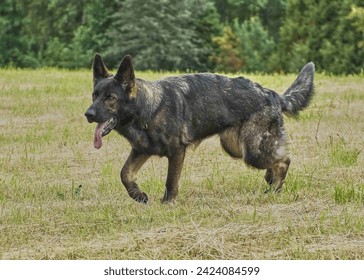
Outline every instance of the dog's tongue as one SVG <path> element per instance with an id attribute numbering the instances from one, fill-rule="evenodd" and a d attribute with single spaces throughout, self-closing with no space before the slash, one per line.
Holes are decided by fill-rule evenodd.
<path id="1" fill-rule="evenodd" d="M 102 134 L 103 128 L 106 123 L 106 122 L 104 123 L 98 123 L 95 129 L 94 142 L 94 147 L 97 149 L 101 148 L 102 144 Z"/>

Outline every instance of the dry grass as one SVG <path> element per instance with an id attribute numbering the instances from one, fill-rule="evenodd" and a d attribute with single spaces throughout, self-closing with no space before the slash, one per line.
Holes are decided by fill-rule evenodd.
<path id="1" fill-rule="evenodd" d="M 114 132 L 108 136 L 101 150 L 95 150 L 92 143 L 94 126 L 87 123 L 82 113 L 90 105 L 91 73 L 87 71 L 33 70 L 0 70 L 0 232 L 0 254 L 3 259 L 307 259 L 364 259 L 364 189 L 363 122 L 364 94 L 363 77 L 330 77 L 317 75 L 316 82 L 317 94 L 311 105 L 301 116 L 300 120 L 286 119 L 286 127 L 289 138 L 292 163 L 284 189 L 280 195 L 265 194 L 264 172 L 247 168 L 241 161 L 232 160 L 222 152 L 217 138 L 211 138 L 202 143 L 195 151 L 189 150 L 182 177 L 182 186 L 177 202 L 172 205 L 159 204 L 163 193 L 167 163 L 165 159 L 154 158 L 140 171 L 138 181 L 151 200 L 148 205 L 141 205 L 130 199 L 120 182 L 119 171 L 130 149 L 128 143 Z M 250 78 L 280 92 L 284 92 L 295 76 L 250 76 Z M 139 77 L 156 79 L 159 73 L 139 73 Z"/>

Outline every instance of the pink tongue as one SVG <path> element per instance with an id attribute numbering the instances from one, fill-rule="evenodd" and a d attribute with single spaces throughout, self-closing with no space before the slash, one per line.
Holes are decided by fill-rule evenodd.
<path id="1" fill-rule="evenodd" d="M 102 144 L 102 131 L 104 126 L 106 122 L 105 123 L 101 123 L 97 124 L 96 129 L 95 127 L 94 143 L 94 147 L 97 149 L 101 148 Z"/>

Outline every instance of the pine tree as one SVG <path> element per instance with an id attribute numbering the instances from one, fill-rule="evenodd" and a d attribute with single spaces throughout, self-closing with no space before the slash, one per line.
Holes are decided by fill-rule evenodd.
<path id="1" fill-rule="evenodd" d="M 352 4 L 359 4 L 360 0 L 288 0 L 286 16 L 280 31 L 280 41 L 278 51 L 281 65 L 285 71 L 294 72 L 299 70 L 307 61 L 314 61 L 316 65 L 317 69 L 327 71 L 334 74 L 345 73 L 359 73 L 363 67 L 364 52 L 358 43 L 361 37 L 360 33 L 355 28 L 355 21 L 349 17 Z"/>
<path id="2" fill-rule="evenodd" d="M 215 45 L 214 51 L 211 55 L 210 58 L 216 66 L 215 65 L 215 70 L 219 72 L 223 72 L 228 73 L 241 71 L 244 62 L 240 56 L 239 51 L 240 46 L 241 42 L 237 35 L 233 31 L 231 27 L 228 25 L 225 26 L 221 35 L 213 37 L 213 42 Z"/>
<path id="3" fill-rule="evenodd" d="M 270 37 L 267 30 L 263 26 L 259 18 L 258 17 L 254 17 L 249 20 L 244 21 L 241 25 L 237 22 L 239 21 L 235 21 L 233 26 L 234 30 L 237 35 L 239 39 L 240 44 L 238 48 L 243 64 L 240 71 L 251 72 L 270 72 L 270 60 L 275 48 L 275 44 L 274 40 Z"/>
<path id="4" fill-rule="evenodd" d="M 34 67 L 38 66 L 38 61 L 29 54 L 30 49 L 29 38 L 24 34 L 23 29 L 25 13 L 18 1 L 10 0 L 5 0 L 0 6 L 0 66 L 11 65 L 25 67 Z"/>
<path id="5" fill-rule="evenodd" d="M 178 1 L 180 0 L 159 0 L 151 2 L 147 2 L 140 0 L 126 0 L 122 4 L 122 8 L 114 14 L 114 22 L 109 34 L 112 45 L 107 55 L 117 57 L 119 61 L 123 55 L 130 54 L 135 58 L 135 62 L 139 70 L 147 69 L 162 70 L 200 70 L 206 68 L 209 47 L 204 45 L 209 39 L 209 35 L 203 33 L 206 31 L 211 32 L 207 24 L 216 21 L 214 18 L 209 18 L 209 15 L 213 17 L 215 12 L 213 6 L 206 6 L 209 2 L 201 2 L 194 0 Z"/>

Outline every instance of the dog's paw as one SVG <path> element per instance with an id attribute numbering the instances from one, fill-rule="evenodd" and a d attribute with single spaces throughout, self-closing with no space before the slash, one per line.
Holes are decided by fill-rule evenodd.
<path id="1" fill-rule="evenodd" d="M 161 198 L 161 203 L 164 204 L 170 204 L 174 203 L 176 196 L 177 198 L 178 191 L 176 192 L 167 192 L 167 190 L 166 190 L 162 199 Z"/>
<path id="2" fill-rule="evenodd" d="M 143 192 L 139 192 L 141 193 L 134 194 L 133 199 L 140 203 L 147 204 L 149 199 L 148 200 L 148 196 Z"/>

